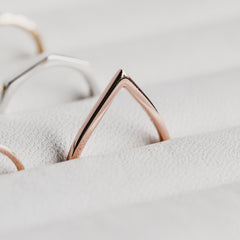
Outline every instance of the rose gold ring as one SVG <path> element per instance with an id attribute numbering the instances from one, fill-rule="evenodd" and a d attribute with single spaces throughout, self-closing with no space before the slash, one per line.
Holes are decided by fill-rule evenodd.
<path id="1" fill-rule="evenodd" d="M 2 145 L 0 145 L 0 153 L 4 154 L 6 156 L 13 162 L 16 167 L 18 171 L 24 170 L 24 167 L 22 163 L 21 162 L 11 150 L 6 147 Z"/>
<path id="2" fill-rule="evenodd" d="M 30 34 L 33 38 L 37 46 L 38 52 L 38 53 L 42 53 L 44 50 L 43 44 L 40 36 L 37 30 L 36 25 L 35 23 L 24 16 L 16 14 L 8 13 L 3 12 L 5 13 L 0 13 L 0 25 L 5 26 L 13 26 L 22 29 Z"/>
<path id="3" fill-rule="evenodd" d="M 163 121 L 158 112 L 152 103 L 149 99 L 130 77 L 125 74 L 123 70 L 119 70 L 115 75 L 95 105 L 77 134 L 72 145 L 68 154 L 67 159 L 68 160 L 79 158 L 85 146 L 91 135 L 101 120 L 104 114 L 110 106 L 114 98 L 121 88 L 126 88 L 128 91 L 142 107 L 146 112 L 149 116 L 155 127 L 159 135 L 159 141 L 164 141 L 170 139 L 168 131 Z"/>

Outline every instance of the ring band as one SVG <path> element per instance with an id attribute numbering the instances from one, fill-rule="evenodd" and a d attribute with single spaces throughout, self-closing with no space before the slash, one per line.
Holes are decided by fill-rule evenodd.
<path id="1" fill-rule="evenodd" d="M 0 153 L 1 153 L 6 156 L 13 162 L 16 167 L 18 171 L 24 170 L 24 167 L 22 163 L 21 162 L 11 150 L 6 147 L 2 145 L 0 145 Z"/>
<path id="2" fill-rule="evenodd" d="M 79 158 L 86 144 L 94 130 L 111 104 L 114 98 L 121 88 L 126 88 L 128 91 L 143 108 L 149 116 L 156 128 L 159 135 L 159 140 L 164 141 L 170 139 L 168 131 L 165 125 L 158 112 L 152 103 L 148 98 L 132 79 L 123 72 L 123 70 L 119 70 L 115 75 L 97 102 L 88 116 L 86 120 L 80 129 L 71 146 L 68 154 L 67 159 L 68 160 Z"/>
<path id="3" fill-rule="evenodd" d="M 70 57 L 54 54 L 50 54 L 42 56 L 38 61 L 26 70 L 21 73 L 14 78 L 10 80 L 5 82 L 0 89 L 0 113 L 4 112 L 10 100 L 18 88 L 24 82 L 31 76 L 44 68 L 60 66 L 64 67 L 71 68 L 83 74 L 86 80 L 89 87 L 89 95 L 94 96 L 99 93 L 95 83 L 94 78 L 92 75 L 89 63 L 85 61 L 76 58 Z"/>
<path id="4" fill-rule="evenodd" d="M 40 36 L 36 28 L 36 24 L 32 21 L 25 17 L 25 16 L 17 14 L 7 13 L 3 12 L 5 13 L 0 13 L 0 25 L 5 26 L 12 26 L 20 28 L 29 33 L 33 38 L 37 46 L 38 52 L 39 53 L 45 52 L 44 51 L 44 49 L 42 41 Z"/>

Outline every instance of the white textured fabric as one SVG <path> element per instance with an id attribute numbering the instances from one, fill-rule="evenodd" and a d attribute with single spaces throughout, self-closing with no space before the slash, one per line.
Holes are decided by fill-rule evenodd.
<path id="1" fill-rule="evenodd" d="M 189 240 L 194 239 L 198 240 L 207 239 L 218 239 L 222 240 L 229 239 L 239 240 L 240 228 L 239 217 L 240 211 L 239 200 L 239 184 L 233 184 L 203 191 L 186 194 L 140 204 L 133 204 L 129 206 L 116 209 L 111 209 L 88 215 L 76 217 L 67 221 L 60 221 L 56 224 L 43 226 L 39 228 L 32 228 L 27 231 L 18 231 L 2 236 L 3 239 L 42 239 L 49 238 L 58 240 L 69 238 L 73 240 L 81 237 L 85 239 L 157 239 L 161 238 L 175 240 Z"/>
<path id="2" fill-rule="evenodd" d="M 78 76 L 63 70 L 49 70 L 25 84 L 16 95 L 10 105 L 10 114 L 0 115 L 0 143 L 9 146 L 21 158 L 27 170 L 16 174 L 14 167 L 7 159 L 0 156 L 0 235 L 2 239 L 9 239 L 16 236 L 20 239 L 38 239 L 33 232 L 40 233 L 46 239 L 54 239 L 61 226 L 61 236 L 91 239 L 97 238 L 92 233 L 99 233 L 98 239 L 117 238 L 117 226 L 123 229 L 119 237 L 133 239 L 145 236 L 148 232 L 142 226 L 148 224 L 154 235 L 167 239 L 188 239 L 219 238 L 237 229 L 229 225 L 239 222 L 239 184 L 224 187 L 222 191 L 213 189 L 200 193 L 193 192 L 185 196 L 185 192 L 214 187 L 228 183 L 239 182 L 240 130 L 239 91 L 240 87 L 239 54 L 239 20 L 240 6 L 237 0 L 180 1 L 125 1 L 118 2 L 105 0 L 97 1 L 84 1 L 70 0 L 66 3 L 54 0 L 37 2 L 26 0 L 15 2 L 3 0 L 1 4 L 1 11 L 11 11 L 25 14 L 36 21 L 41 31 L 47 50 L 51 52 L 67 53 L 91 61 L 98 84 L 102 90 L 118 68 L 123 67 L 147 94 L 156 106 L 164 119 L 170 132 L 172 140 L 162 143 L 149 144 L 156 141 L 157 134 L 146 115 L 127 94 L 122 93 L 116 99 L 89 142 L 81 159 L 60 163 L 66 156 L 75 135 L 97 98 L 73 102 L 84 87 Z M 0 28 L 1 35 L 0 48 L 1 81 L 10 76 L 33 60 L 34 45 L 29 37 L 18 30 L 11 31 L 7 28 Z M 184 227 L 183 217 L 191 231 L 188 236 L 179 228 Z M 236 239 L 237 232 L 232 232 L 227 239 Z M 127 227 L 123 219 L 135 222 Z M 212 214 L 213 224 L 208 221 L 209 217 L 205 212 Z M 149 218 L 142 220 L 139 216 L 148 214 Z M 128 211 L 134 215 L 129 220 Z M 105 224 L 108 238 L 105 234 L 103 224 Z M 80 222 L 72 227 L 72 222 Z M 173 196 L 181 193 L 183 197 Z M 203 222 L 210 224 L 209 229 Z M 170 230 L 177 231 L 175 236 Z M 229 207 L 230 203 L 237 208 Z M 116 220 L 115 226 L 112 219 Z"/>
<path id="3" fill-rule="evenodd" d="M 240 181 L 239 149 L 240 145 L 240 127 L 219 132 L 192 137 L 180 138 L 160 144 L 149 145 L 115 154 L 93 157 L 84 157 L 80 159 L 22 172 L 15 174 L 1 176 L 0 188 L 3 193 L 0 199 L 1 221 L 0 232 L 10 232 L 53 223 L 62 219 L 66 219 L 79 215 L 84 215 L 113 207 L 117 207 L 144 201 L 148 201 L 184 192 L 217 186 L 221 184 Z"/>
<path id="4" fill-rule="evenodd" d="M 236 0 L 207 0 L 191 2 L 187 0 L 180 1 L 174 0 L 149 1 L 145 0 L 140 2 L 135 0 L 118 2 L 106 0 L 96 1 L 97 0 L 85 1 L 71 0 L 66 4 L 55 0 L 47 1 L 41 1 L 36 9 L 36 3 L 26 0 L 14 4 L 10 1 L 2 0 L 2 10 L 22 13 L 35 20 L 39 26 L 47 51 L 70 54 L 91 61 L 99 85 L 104 88 L 112 74 L 120 67 L 125 68 L 127 72 L 135 75 L 140 82 L 154 82 L 172 80 L 180 80 L 192 75 L 203 74 L 228 68 L 239 66 L 240 36 L 239 32 L 240 22 L 239 16 L 240 10 L 240 3 Z M 29 37 L 18 30 L 11 31 L 7 28 L 0 28 L 1 38 L 1 54 L 0 58 L 1 70 L 1 75 L 7 75 L 14 70 L 20 68 L 22 60 L 30 60 L 35 49 L 32 41 Z M 115 17 L 118 12 L 122 17 Z M 22 41 L 16 42 L 16 38 Z"/>
<path id="5" fill-rule="evenodd" d="M 185 81 L 174 83 L 153 85 L 145 88 L 147 94 L 155 104 L 166 123 L 172 138 L 186 137 L 191 135 L 214 131 L 239 125 L 240 114 L 239 107 L 240 97 L 239 93 L 240 83 L 240 72 L 236 70 L 228 73 L 217 74 L 210 77 L 202 77 L 196 81 Z M 36 111 L 26 111 L 2 115 L 0 119 L 2 128 L 0 130 L 0 142 L 13 150 L 22 161 L 26 168 L 30 168 L 61 161 L 65 159 L 71 143 L 97 99 L 98 98 L 94 98 L 47 109 Z M 89 142 L 84 154 L 85 156 L 100 155 L 112 152 L 121 152 L 122 150 L 149 144 L 158 140 L 156 131 L 149 120 L 148 116 L 138 106 L 134 99 L 125 92 L 121 92 L 118 96 L 98 127 Z M 14 168 L 9 160 L 1 156 L 0 169 L 0 173 Z M 13 100 L 12 105 L 16 107 L 24 102 Z"/>

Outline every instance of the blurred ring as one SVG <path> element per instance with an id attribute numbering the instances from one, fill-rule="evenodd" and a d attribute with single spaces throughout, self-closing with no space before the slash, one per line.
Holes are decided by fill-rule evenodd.
<path id="1" fill-rule="evenodd" d="M 11 150 L 6 147 L 2 145 L 0 145 L 0 153 L 1 153 L 6 156 L 13 162 L 16 167 L 18 171 L 24 170 L 24 167 L 22 163 L 21 162 Z"/>
<path id="2" fill-rule="evenodd" d="M 13 26 L 22 29 L 30 34 L 33 38 L 37 46 L 38 52 L 39 53 L 45 52 L 44 51 L 44 49 L 42 41 L 38 32 L 37 31 L 36 25 L 35 23 L 24 16 L 23 15 L 15 14 L 4 12 L 5 13 L 0 13 L 0 25 L 5 26 Z"/>

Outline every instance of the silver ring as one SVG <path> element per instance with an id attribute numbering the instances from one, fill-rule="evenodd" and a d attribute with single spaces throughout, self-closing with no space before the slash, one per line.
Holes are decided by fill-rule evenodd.
<path id="1" fill-rule="evenodd" d="M 94 96 L 98 94 L 98 90 L 95 83 L 94 78 L 91 72 L 89 63 L 85 61 L 76 58 L 64 56 L 56 54 L 45 55 L 40 57 L 41 58 L 37 62 L 27 69 L 12 79 L 7 81 L 3 83 L 0 89 L 0 113 L 3 113 L 6 109 L 10 101 L 14 94 L 21 85 L 24 82 L 30 78 L 31 76 L 45 68 L 52 67 L 60 66 L 64 67 L 71 68 L 81 73 L 85 78 L 89 87 L 89 96 Z"/>

